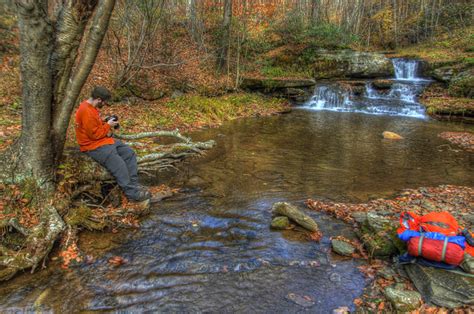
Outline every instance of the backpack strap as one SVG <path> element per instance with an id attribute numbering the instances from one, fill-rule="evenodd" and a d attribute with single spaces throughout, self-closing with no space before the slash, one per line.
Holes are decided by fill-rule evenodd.
<path id="1" fill-rule="evenodd" d="M 418 248 L 418 256 L 422 256 L 422 245 L 424 237 L 424 233 L 423 235 L 422 233 L 419 239 Z"/>
<path id="2" fill-rule="evenodd" d="M 448 243 L 448 237 L 445 237 L 445 239 L 443 245 L 441 260 L 441 262 L 445 262 L 445 257 L 447 249 Z"/>

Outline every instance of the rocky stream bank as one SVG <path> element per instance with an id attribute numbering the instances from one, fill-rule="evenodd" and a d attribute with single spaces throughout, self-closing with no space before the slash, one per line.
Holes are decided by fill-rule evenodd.
<path id="1" fill-rule="evenodd" d="M 359 312 L 372 311 L 384 311 L 408 312 L 417 311 L 435 313 L 444 309 L 453 309 L 471 311 L 474 305 L 474 258 L 466 253 L 465 260 L 459 269 L 452 271 L 423 266 L 416 263 L 405 264 L 398 262 L 398 256 L 406 251 L 406 245 L 398 238 L 396 230 L 399 226 L 399 214 L 404 211 L 411 211 L 421 215 L 431 212 L 446 211 L 454 215 L 461 225 L 472 230 L 474 226 L 474 215 L 472 211 L 474 203 L 474 192 L 473 188 L 446 185 L 432 188 L 407 189 L 392 199 L 378 199 L 362 204 L 335 203 L 310 199 L 306 202 L 309 209 L 329 214 L 352 225 L 357 236 L 353 238 L 347 238 L 341 235 L 332 237 L 331 244 L 334 253 L 347 258 L 362 258 L 368 262 L 359 268 L 372 282 L 365 290 L 363 295 L 354 301 Z M 276 230 L 294 230 L 307 233 L 311 239 L 318 241 L 322 235 L 316 222 L 303 211 L 288 203 L 275 203 L 272 209 L 274 216 L 270 227 Z"/>

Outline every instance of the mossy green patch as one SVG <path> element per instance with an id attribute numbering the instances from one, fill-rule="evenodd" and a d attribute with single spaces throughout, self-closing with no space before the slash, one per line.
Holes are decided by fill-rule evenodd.
<path id="1" fill-rule="evenodd" d="M 286 101 L 276 98 L 269 98 L 253 94 L 241 93 L 237 93 L 218 97 L 205 97 L 197 95 L 191 96 L 184 96 L 171 100 L 165 104 L 168 113 L 177 118 L 187 125 L 196 123 L 206 125 L 210 125 L 217 124 L 243 116 L 249 116 L 257 114 L 263 114 L 281 110 L 287 105 Z"/>

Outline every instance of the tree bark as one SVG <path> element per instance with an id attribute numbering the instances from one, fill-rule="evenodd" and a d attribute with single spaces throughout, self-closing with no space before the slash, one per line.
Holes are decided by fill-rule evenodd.
<path id="1" fill-rule="evenodd" d="M 51 61 L 50 57 L 53 47 L 53 29 L 47 16 L 48 0 L 16 0 L 20 38 L 20 71 L 22 79 L 22 132 L 19 140 L 14 147 L 16 151 L 15 172 L 18 176 L 17 169 L 22 169 L 23 179 L 31 176 L 39 182 L 43 183 L 52 179 L 54 169 L 52 160 L 53 154 L 50 135 L 51 125 L 52 81 Z"/>
<path id="2" fill-rule="evenodd" d="M 220 46 L 220 51 L 218 59 L 218 69 L 222 72 L 227 68 L 229 60 L 228 60 L 230 41 L 231 26 L 232 14 L 232 0 L 225 0 L 224 5 L 224 11 L 222 27 L 222 34 Z"/>
<path id="3" fill-rule="evenodd" d="M 318 22 L 319 18 L 319 9 L 320 4 L 319 1 L 321 0 L 311 0 L 311 23 L 309 24 L 315 24 Z"/>

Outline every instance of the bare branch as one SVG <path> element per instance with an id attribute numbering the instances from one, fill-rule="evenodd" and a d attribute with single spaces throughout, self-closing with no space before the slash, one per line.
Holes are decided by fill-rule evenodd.
<path id="1" fill-rule="evenodd" d="M 164 131 L 146 132 L 135 134 L 126 135 L 124 134 L 116 134 L 113 136 L 120 139 L 129 140 L 136 140 L 146 138 L 164 136 L 177 138 L 187 143 L 192 141 L 191 139 L 180 134 L 178 130 L 174 130 L 176 131 Z"/>

